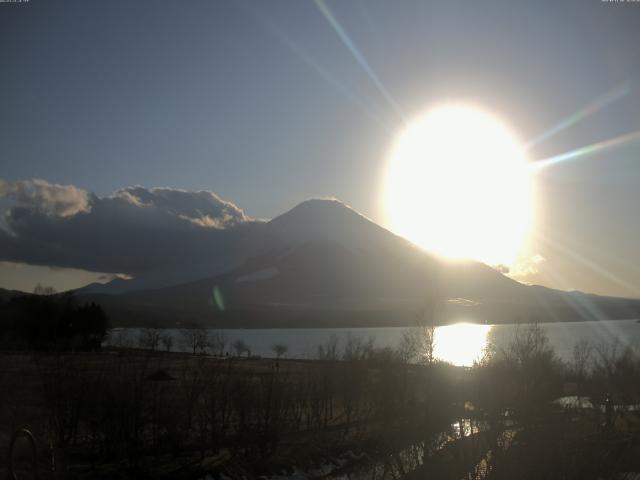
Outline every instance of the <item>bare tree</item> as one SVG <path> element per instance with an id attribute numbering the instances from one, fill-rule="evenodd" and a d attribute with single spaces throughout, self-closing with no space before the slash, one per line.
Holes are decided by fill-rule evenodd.
<path id="1" fill-rule="evenodd" d="M 436 361 L 435 354 L 435 349 L 436 345 L 435 336 L 435 325 L 421 325 L 405 330 L 402 335 L 402 338 L 398 347 L 398 352 L 400 356 L 406 363 L 432 364 Z"/>
<path id="2" fill-rule="evenodd" d="M 595 351 L 597 356 L 594 362 L 596 370 L 604 371 L 608 377 L 614 377 L 616 372 L 617 367 L 621 359 L 626 353 L 625 349 L 620 341 L 620 339 L 616 337 L 611 343 L 602 342 L 595 347 Z"/>
<path id="3" fill-rule="evenodd" d="M 339 340 L 336 334 L 331 334 L 325 345 L 318 345 L 317 350 L 317 355 L 318 359 L 323 360 L 338 360 L 338 346 Z"/>
<path id="4" fill-rule="evenodd" d="M 38 283 L 35 287 L 33 291 L 34 294 L 39 295 L 55 295 L 57 292 L 55 288 L 51 286 L 43 286 L 42 284 Z"/>
<path id="5" fill-rule="evenodd" d="M 156 351 L 157 350 L 161 340 L 161 333 L 160 329 L 154 328 L 145 328 L 140 332 L 140 336 L 138 338 L 138 343 L 140 347 L 148 349 L 152 351 Z"/>
<path id="6" fill-rule="evenodd" d="M 513 338 L 507 347 L 501 352 L 505 359 L 520 367 L 526 367 L 541 360 L 545 361 L 554 359 L 555 354 L 552 348 L 549 344 L 549 340 L 543 327 L 537 323 L 526 325 L 527 326 L 518 325 L 514 333 Z"/>
<path id="7" fill-rule="evenodd" d="M 579 379 L 582 379 L 586 376 L 593 351 L 593 346 L 588 340 L 581 340 L 574 345 L 572 355 L 571 369 L 573 374 Z"/>
<path id="8" fill-rule="evenodd" d="M 236 353 L 237 356 L 241 356 L 242 354 L 246 352 L 248 357 L 250 356 L 251 352 L 251 351 L 247 343 L 242 339 L 238 339 L 233 342 L 232 347 Z"/>
<path id="9" fill-rule="evenodd" d="M 436 340 L 435 335 L 436 325 L 440 319 L 444 307 L 443 298 L 439 290 L 438 283 L 434 282 L 430 287 L 425 296 L 423 307 L 416 314 L 416 326 L 410 329 L 405 330 L 398 348 L 398 352 L 401 358 L 407 363 L 432 364 L 436 361 L 435 354 Z"/>
<path id="10" fill-rule="evenodd" d="M 343 352 L 342 359 L 346 361 L 361 360 L 369 359 L 372 355 L 375 341 L 374 337 L 370 337 L 366 340 L 362 337 L 349 334 L 347 338 L 345 347 Z"/>
<path id="11" fill-rule="evenodd" d="M 221 356 L 224 354 L 225 348 L 228 342 L 226 335 L 222 332 L 218 331 L 214 331 L 210 336 L 209 345 L 212 350 L 214 354 Z"/>
<path id="12" fill-rule="evenodd" d="M 166 334 L 161 335 L 160 341 L 167 352 L 171 352 L 172 348 L 173 348 L 174 340 L 173 336 L 169 333 L 164 333 Z"/>
<path id="13" fill-rule="evenodd" d="M 282 343 L 276 343 L 271 346 L 272 351 L 276 354 L 277 359 L 279 359 L 288 352 L 289 348 L 288 344 Z"/>
<path id="14" fill-rule="evenodd" d="M 191 328 L 183 329 L 181 333 L 185 345 L 191 350 L 194 355 L 199 352 L 204 354 L 210 345 L 209 331 L 204 328 L 200 327 L 198 328 Z"/>

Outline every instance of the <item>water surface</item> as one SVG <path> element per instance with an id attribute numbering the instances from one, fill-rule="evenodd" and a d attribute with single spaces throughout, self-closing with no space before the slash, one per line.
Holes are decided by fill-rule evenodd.
<path id="1" fill-rule="evenodd" d="M 349 338 L 373 339 L 375 347 L 396 347 L 400 342 L 404 332 L 412 327 L 378 327 L 376 328 L 312 328 L 290 329 L 220 329 L 214 331 L 223 333 L 228 341 L 226 349 L 231 352 L 231 343 L 240 338 L 250 347 L 252 354 L 267 357 L 274 356 L 272 346 L 277 343 L 288 345 L 287 358 L 315 359 L 319 345 L 326 345 L 333 337 L 337 338 L 339 352 L 343 348 Z M 456 324 L 435 328 L 435 357 L 456 365 L 471 366 L 476 359 L 481 357 L 488 341 L 493 341 L 499 347 L 504 347 L 512 340 L 518 326 L 513 324 L 504 325 Z M 619 341 L 621 346 L 631 346 L 640 347 L 640 324 L 635 320 L 611 320 L 595 322 L 565 322 L 540 324 L 548 336 L 550 344 L 562 360 L 570 361 L 575 343 L 588 340 L 593 346 Z M 173 351 L 189 351 L 189 347 L 184 344 L 181 329 L 165 329 L 162 333 L 167 333 L 174 337 Z M 135 342 L 142 329 L 114 329 L 113 339 L 123 335 L 131 342 Z"/>

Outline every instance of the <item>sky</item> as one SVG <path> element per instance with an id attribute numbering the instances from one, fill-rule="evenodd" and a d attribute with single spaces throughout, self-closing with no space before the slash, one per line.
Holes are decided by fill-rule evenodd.
<path id="1" fill-rule="evenodd" d="M 7 240 L 0 251 L 0 287 L 30 290 L 40 281 L 62 290 L 129 271 L 109 272 L 99 260 L 40 254 L 54 218 L 68 219 L 100 203 L 101 234 L 120 225 L 121 205 L 144 201 L 181 216 L 189 225 L 272 218 L 311 197 L 336 197 L 385 227 L 387 223 L 381 204 L 381 187 L 391 145 L 404 124 L 435 105 L 454 100 L 477 105 L 503 119 L 524 143 L 533 142 L 527 153 L 532 161 L 543 160 L 640 130 L 640 2 L 570 1 L 315 1 L 55 1 L 32 0 L 20 3 L 0 3 L 0 208 L 7 215 L 0 223 Z M 555 163 L 536 175 L 536 233 L 510 274 L 525 282 L 610 295 L 640 297 L 640 219 L 640 143 L 632 136 L 626 141 Z M 177 191 L 216 193 L 185 198 Z M 77 228 L 92 228 L 77 220 Z"/>

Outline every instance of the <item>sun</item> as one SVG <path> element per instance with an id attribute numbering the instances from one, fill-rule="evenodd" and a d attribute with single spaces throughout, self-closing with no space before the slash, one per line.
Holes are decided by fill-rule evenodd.
<path id="1" fill-rule="evenodd" d="M 511 265 L 526 241 L 533 222 L 533 197 L 532 174 L 522 146 L 507 126 L 493 116 L 479 109 L 464 105 L 446 105 L 432 110 L 410 123 L 398 136 L 392 148 L 384 180 L 383 204 L 387 223 L 391 230 L 432 252 L 453 259 L 474 259 L 493 265 L 500 264 Z"/>

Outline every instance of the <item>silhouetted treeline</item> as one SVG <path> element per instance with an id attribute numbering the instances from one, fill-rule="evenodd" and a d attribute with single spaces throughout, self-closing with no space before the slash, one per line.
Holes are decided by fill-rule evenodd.
<path id="1" fill-rule="evenodd" d="M 122 349 L 100 354 L 63 354 L 5 355 L 0 372 L 0 391 L 11 391 L 0 406 L 0 424 L 6 432 L 27 425 L 41 441 L 45 458 L 53 454 L 57 478 L 72 477 L 80 468 L 84 478 L 201 478 L 209 474 L 253 480 L 297 468 L 317 473 L 323 463 L 336 477 L 381 479 L 594 479 L 622 478 L 620 472 L 640 471 L 640 354 L 615 344 L 601 345 L 577 344 L 572 362 L 564 363 L 557 358 L 541 326 L 520 327 L 505 348 L 490 347 L 485 357 L 472 368 L 452 367 L 433 358 L 433 330 L 409 331 L 398 348 L 375 348 L 374 341 L 351 337 L 341 345 L 335 336 L 318 348 L 318 361 L 248 358 L 240 348 L 235 356 L 211 356 L 195 346 L 192 354 Z M 197 330 L 189 338 L 198 338 Z"/>
<path id="2" fill-rule="evenodd" d="M 17 296 L 0 305 L 0 346 L 5 349 L 21 349 L 71 351 L 98 351 L 109 329 L 109 321 L 101 307 L 94 303 L 79 305 L 72 293 L 55 294 L 55 292 L 37 288 L 38 294 Z"/>

